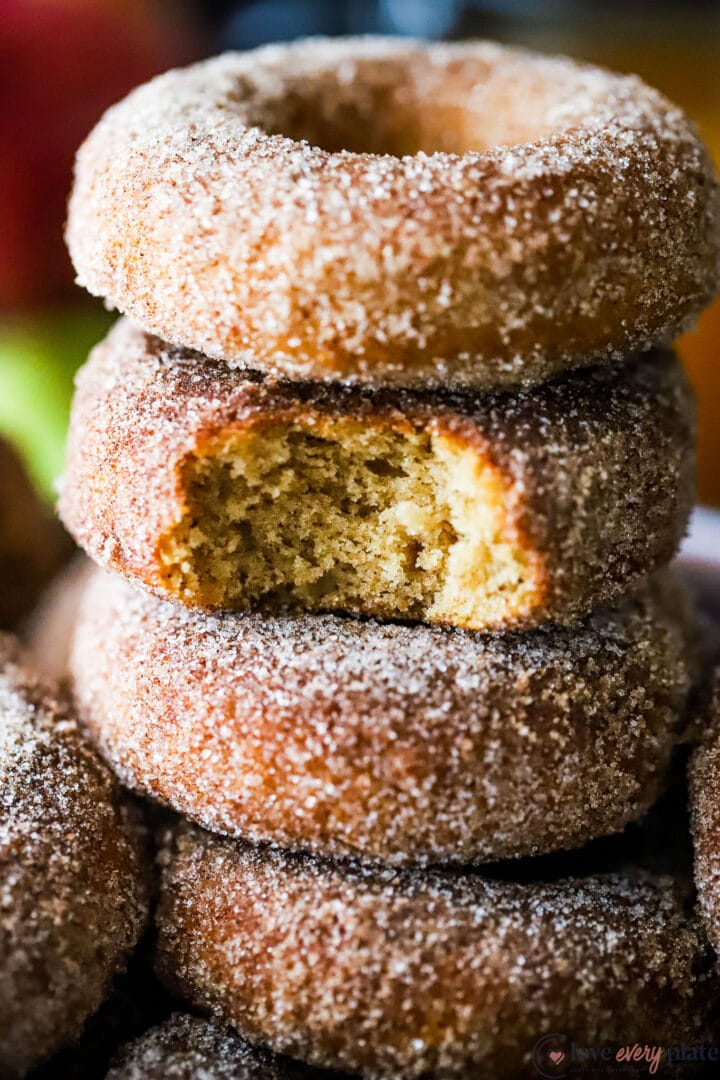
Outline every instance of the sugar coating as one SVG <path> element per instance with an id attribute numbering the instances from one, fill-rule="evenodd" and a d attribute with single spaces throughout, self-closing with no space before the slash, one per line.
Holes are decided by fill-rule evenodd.
<path id="1" fill-rule="evenodd" d="M 44 593 L 23 627 L 23 640 L 29 660 L 34 670 L 47 679 L 64 680 L 68 673 L 68 664 L 74 626 L 78 607 L 86 582 L 92 571 L 93 564 L 82 555 L 78 555 L 56 577 Z"/>
<path id="2" fill-rule="evenodd" d="M 316 1065 L 338 1067 L 370 1077 L 413 1077 L 527 1076 L 533 1046 L 541 1035 L 558 1031 L 582 1045 L 635 1042 L 664 1046 L 696 1041 L 706 1028 L 712 984 L 707 981 L 708 957 L 694 918 L 682 909 L 669 878 L 614 876 L 529 883 L 493 880 L 469 873 L 379 871 L 296 858 L 270 850 L 259 851 L 182 826 L 164 849 L 163 883 L 158 913 L 158 967 L 170 985 L 250 1038 Z"/>
<path id="3" fill-rule="evenodd" d="M 708 154 L 681 110 L 636 78 L 484 42 L 451 45 L 351 37 L 342 41 L 312 40 L 222 56 L 154 79 L 106 113 L 78 154 L 66 236 L 80 283 L 155 334 L 213 356 L 295 378 L 479 386 L 534 384 L 565 368 L 668 342 L 691 323 L 720 287 L 720 212 L 716 180 Z"/>
<path id="4" fill-rule="evenodd" d="M 670 755 L 680 733 L 690 680 L 685 629 L 679 617 L 684 600 L 672 580 L 661 579 L 615 608 L 598 611 L 573 630 L 552 629 L 528 634 L 483 635 L 419 625 L 406 626 L 324 616 L 205 615 L 159 600 L 99 571 L 84 595 L 77 623 L 70 666 L 78 709 L 103 754 L 125 784 L 217 832 L 325 854 L 398 864 L 485 861 L 578 846 L 588 839 L 618 830 L 652 805 L 662 785 Z"/>
<path id="5" fill-rule="evenodd" d="M 533 604 L 475 628 L 529 627 L 548 621 L 570 622 L 625 593 L 637 581 L 672 558 L 685 528 L 694 493 L 694 404 L 686 378 L 672 353 L 653 353 L 629 363 L 576 372 L 532 390 L 509 393 L 386 390 L 281 381 L 234 369 L 145 335 L 123 319 L 94 351 L 78 377 L 59 512 L 80 546 L 104 566 L 163 593 L 170 588 L 161 546 L 191 510 L 183 477 L 189 461 L 211 457 L 214 446 L 270 425 L 301 428 L 310 434 L 328 419 L 384 430 L 424 432 L 454 442 L 479 466 L 493 469 L 504 484 L 502 541 L 520 540 L 540 565 Z M 218 537 L 219 551 L 242 545 L 242 533 L 228 530 Z M 184 603 L 217 606 L 219 601 L 189 590 L 178 598 Z M 220 605 L 240 607 L 250 601 L 237 594 L 220 598 Z M 371 595 L 361 613 L 388 616 L 374 607 Z"/>
<path id="6" fill-rule="evenodd" d="M 105 1080 L 308 1080 L 312 1078 L 333 1080 L 327 1072 L 320 1073 L 289 1060 L 276 1057 L 267 1051 L 250 1045 L 231 1031 L 215 1023 L 178 1013 L 161 1026 L 152 1030 L 126 1048 Z"/>
<path id="7" fill-rule="evenodd" d="M 701 719 L 702 743 L 695 752 L 689 769 L 693 839 L 695 860 L 695 879 L 698 892 L 698 902 L 706 932 L 716 952 L 720 952 L 720 670 L 716 670 L 712 682 L 712 690 L 706 702 Z"/>
<path id="8" fill-rule="evenodd" d="M 10 1078 L 21 1077 L 35 1064 L 78 1034 L 87 1016 L 99 1006 L 110 978 L 122 965 L 138 938 L 147 915 L 147 872 L 137 827 L 120 804 L 111 775 L 96 757 L 68 708 L 54 700 L 48 689 L 24 668 L 12 639 L 0 636 L 0 1075 Z"/>

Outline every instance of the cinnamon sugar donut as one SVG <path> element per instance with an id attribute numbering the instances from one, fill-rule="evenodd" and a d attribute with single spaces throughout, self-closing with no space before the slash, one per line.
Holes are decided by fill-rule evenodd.
<path id="1" fill-rule="evenodd" d="M 121 321 L 78 375 L 60 509 L 76 540 L 101 564 L 187 605 L 207 608 L 324 610 L 441 623 L 473 629 L 527 628 L 549 621 L 569 622 L 625 593 L 634 582 L 671 558 L 684 530 L 693 495 L 694 409 L 686 378 L 673 354 L 651 355 L 628 364 L 577 372 L 528 392 L 481 394 L 367 389 L 315 383 L 278 382 L 173 348 Z"/>
<path id="2" fill-rule="evenodd" d="M 45 678 L 60 681 L 67 677 L 72 637 L 78 608 L 87 582 L 94 571 L 93 563 L 83 555 L 78 555 L 53 581 L 45 591 L 23 628 L 23 641 L 33 669 Z"/>
<path id="3" fill-rule="evenodd" d="M 716 951 L 720 954 L 720 668 L 715 673 L 712 690 L 704 709 L 703 722 L 703 741 L 694 754 L 690 769 L 691 801 L 695 863 L 695 876 L 700 910 L 708 936 Z"/>
<path id="4" fill-rule="evenodd" d="M 79 1033 L 86 1018 L 99 1006 L 111 976 L 121 967 L 139 935 L 147 914 L 147 871 L 137 828 L 120 803 L 110 775 L 80 734 L 75 720 L 23 666 L 13 642 L 0 636 L 0 1076 L 10 1079 L 24 1076 L 30 1068 Z"/>
<path id="5" fill-rule="evenodd" d="M 709 156 L 682 112 L 637 79 L 489 43 L 425 44 L 392 38 L 305 41 L 223 56 L 156 79 L 107 112 L 78 154 L 66 236 L 80 283 L 153 333 L 228 361 L 290 377 L 387 383 L 486 386 L 537 383 L 562 370 L 668 341 L 689 325 L 720 287 L 719 195 Z"/>
<path id="6" fill-rule="evenodd" d="M 324 1080 L 333 1080 L 333 1073 L 317 1072 L 289 1059 L 280 1058 L 261 1048 L 253 1047 L 231 1031 L 217 1024 L 182 1014 L 175 1014 L 165 1024 L 152 1030 L 126 1048 L 105 1080 L 223 1080 Z"/>
<path id="7" fill-rule="evenodd" d="M 23 616 L 27 614 L 43 588 L 69 557 L 72 549 L 70 540 L 34 491 L 20 458 L 8 442 L 0 437 L 0 628 L 15 628 Z"/>
<path id="8" fill-rule="evenodd" d="M 158 913 L 158 969 L 170 986 L 232 1025 L 244 1036 L 316 1065 L 335 1067 L 377 1078 L 528 1077 L 532 1058 L 554 1046 L 650 1043 L 660 1047 L 702 1040 L 714 990 L 707 980 L 709 960 L 696 923 L 676 897 L 671 879 L 611 876 L 522 883 L 467 874 L 385 871 L 299 859 L 274 850 L 259 851 L 182 826 L 165 849 L 163 882 Z"/>
<path id="9" fill-rule="evenodd" d="M 78 709 L 102 753 L 125 784 L 217 832 L 319 853 L 400 864 L 499 859 L 576 846 L 593 837 L 617 831 L 644 812 L 656 798 L 681 727 L 689 680 L 684 628 L 676 613 L 683 601 L 669 580 L 661 580 L 612 609 L 596 612 L 574 630 L 550 629 L 523 635 L 482 635 L 422 625 L 404 626 L 322 616 L 205 615 L 149 596 L 99 572 L 85 594 L 77 621 L 71 663 Z"/>

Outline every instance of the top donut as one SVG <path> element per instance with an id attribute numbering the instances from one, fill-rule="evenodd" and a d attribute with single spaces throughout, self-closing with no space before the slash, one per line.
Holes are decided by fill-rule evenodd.
<path id="1" fill-rule="evenodd" d="M 66 235 L 80 283 L 160 337 L 236 364 L 290 377 L 361 382 L 483 387 L 536 383 L 561 371 L 665 342 L 689 326 L 720 287 L 720 197 L 708 154 L 682 112 L 636 78 L 488 43 L 440 45 L 381 38 L 304 41 L 227 55 L 158 77 L 108 111 L 79 151 Z"/>

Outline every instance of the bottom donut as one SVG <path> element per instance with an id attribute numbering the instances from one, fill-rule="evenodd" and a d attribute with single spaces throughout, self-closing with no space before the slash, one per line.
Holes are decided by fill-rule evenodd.
<path id="1" fill-rule="evenodd" d="M 184 1014 L 175 1014 L 159 1027 L 152 1029 L 123 1050 L 105 1080 L 314 1080 L 332 1080 L 332 1073 L 315 1071 L 289 1059 L 277 1057 L 263 1048 L 254 1047 L 224 1027 Z"/>
<path id="2" fill-rule="evenodd" d="M 637 1044 L 664 1048 L 708 1038 L 710 959 L 697 925 L 684 909 L 669 878 L 613 875 L 532 883 L 493 879 L 472 873 L 370 869 L 353 864 L 333 864 L 215 837 L 193 826 L 180 825 L 167 837 L 162 857 L 163 879 L 158 915 L 158 971 L 171 988 L 236 1028 L 245 1037 L 311 1064 L 379 1078 L 525 1077 L 530 1067 L 549 1068 L 571 1045 L 615 1049 Z"/>

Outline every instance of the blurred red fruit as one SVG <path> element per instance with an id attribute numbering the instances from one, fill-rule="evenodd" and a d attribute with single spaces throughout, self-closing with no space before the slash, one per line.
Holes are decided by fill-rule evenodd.
<path id="1" fill-rule="evenodd" d="M 25 307 L 57 298 L 70 289 L 73 274 L 63 245 L 62 233 L 74 151 L 105 108 L 124 95 L 131 87 L 168 67 L 194 58 L 188 22 L 165 14 L 159 6 L 135 0 L 0 0 L 0 309 Z"/>

